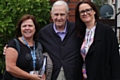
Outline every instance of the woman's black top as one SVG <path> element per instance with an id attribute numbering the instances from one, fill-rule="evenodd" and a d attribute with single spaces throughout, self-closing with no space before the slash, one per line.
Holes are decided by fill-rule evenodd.
<path id="1" fill-rule="evenodd" d="M 17 37 L 17 39 L 19 43 L 20 49 L 20 54 L 19 52 L 16 64 L 19 68 L 29 73 L 29 72 L 33 70 L 33 63 L 30 49 L 26 46 L 28 45 L 23 44 Z M 36 58 L 36 69 L 34 70 L 39 70 L 41 66 L 42 62 L 42 47 L 40 43 L 36 41 L 35 42 L 36 56 L 37 60 Z M 13 80 L 13 77 L 9 72 L 5 71 L 4 76 L 4 78 L 2 79 L 7 80 Z M 12 40 L 8 43 L 8 47 L 11 47 L 17 50 L 16 44 L 14 40 Z M 16 79 L 19 80 L 25 80 L 23 79 Z M 31 49 L 33 49 L 33 46 L 31 46 Z M 38 46 L 39 44 L 39 48 L 38 50 Z"/>

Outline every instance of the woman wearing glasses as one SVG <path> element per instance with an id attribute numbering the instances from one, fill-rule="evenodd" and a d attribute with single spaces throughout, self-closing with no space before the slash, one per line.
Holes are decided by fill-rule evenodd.
<path id="1" fill-rule="evenodd" d="M 76 7 L 75 16 L 75 25 L 77 29 L 77 33 L 79 37 L 83 39 L 83 42 L 81 43 L 80 54 L 82 55 L 83 59 L 83 63 L 82 68 L 83 76 L 84 80 L 120 80 L 120 59 L 118 46 L 118 42 L 114 32 L 110 26 L 103 24 L 98 21 L 99 19 L 98 11 L 96 7 L 92 2 L 88 1 L 82 1 L 81 3 L 80 1 Z"/>

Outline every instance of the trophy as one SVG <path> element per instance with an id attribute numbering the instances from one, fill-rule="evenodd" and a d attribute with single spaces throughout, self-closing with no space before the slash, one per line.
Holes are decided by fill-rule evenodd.
<path id="1" fill-rule="evenodd" d="M 47 61 L 47 57 L 45 56 L 43 56 L 43 62 L 42 66 L 39 70 L 39 73 L 37 74 L 42 75 L 45 73 Z"/>

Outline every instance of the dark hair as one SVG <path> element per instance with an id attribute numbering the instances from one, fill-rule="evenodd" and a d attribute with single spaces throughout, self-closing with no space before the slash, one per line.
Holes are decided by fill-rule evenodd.
<path id="1" fill-rule="evenodd" d="M 75 11 L 75 24 L 77 31 L 77 36 L 82 37 L 84 37 L 86 28 L 85 23 L 80 19 L 79 8 L 80 5 L 85 3 L 91 6 L 91 8 L 97 13 L 93 16 L 95 16 L 95 20 L 98 21 L 99 19 L 99 13 L 95 5 L 93 5 L 95 4 L 90 1 L 86 0 L 82 1 L 80 1 L 77 5 Z"/>
<path id="2" fill-rule="evenodd" d="M 21 37 L 22 36 L 21 29 L 21 24 L 26 20 L 31 19 L 33 22 L 35 26 L 35 31 L 36 29 L 34 36 L 33 37 L 34 41 L 37 37 L 37 34 L 39 30 L 38 24 L 34 16 L 29 14 L 25 14 L 25 15 L 21 17 L 17 24 L 16 32 L 17 31 L 16 37 Z"/>

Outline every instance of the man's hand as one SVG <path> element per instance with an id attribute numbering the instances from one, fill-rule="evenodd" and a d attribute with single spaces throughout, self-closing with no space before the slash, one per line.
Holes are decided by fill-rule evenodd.
<path id="1" fill-rule="evenodd" d="M 3 49 L 3 55 L 7 54 L 6 53 L 7 45 L 5 45 Z"/>

